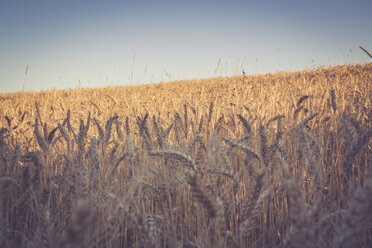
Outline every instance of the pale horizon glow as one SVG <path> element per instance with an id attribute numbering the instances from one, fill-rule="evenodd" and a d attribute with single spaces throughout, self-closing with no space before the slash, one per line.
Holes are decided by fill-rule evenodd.
<path id="1" fill-rule="evenodd" d="M 241 75 L 243 70 L 249 75 L 301 70 L 334 65 L 367 63 L 372 61 L 359 47 L 360 45 L 372 52 L 372 35 L 370 31 L 372 24 L 372 1 L 366 1 L 185 1 L 65 1 L 4 1 L 0 3 L 0 93 L 76 88 L 118 86 L 224 76 Z"/>

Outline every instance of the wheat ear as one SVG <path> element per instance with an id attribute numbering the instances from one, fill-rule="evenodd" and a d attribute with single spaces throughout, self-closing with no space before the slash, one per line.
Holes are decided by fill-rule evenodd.
<path id="1" fill-rule="evenodd" d="M 189 175 L 188 182 L 189 183 L 192 194 L 196 199 L 204 208 L 207 212 L 208 213 L 208 217 L 212 219 L 216 216 L 217 210 L 215 201 L 206 191 L 202 186 L 199 181 L 199 179 L 196 173 L 193 173 Z"/>

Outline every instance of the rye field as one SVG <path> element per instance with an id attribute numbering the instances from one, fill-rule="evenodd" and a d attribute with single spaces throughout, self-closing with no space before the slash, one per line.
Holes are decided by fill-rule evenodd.
<path id="1" fill-rule="evenodd" d="M 194 248 L 213 247 L 372 247 L 372 63 L 361 65 L 348 65 L 289 73 L 279 73 L 256 76 L 239 76 L 134 86 L 0 94 L 0 247 L 156 247 Z"/>

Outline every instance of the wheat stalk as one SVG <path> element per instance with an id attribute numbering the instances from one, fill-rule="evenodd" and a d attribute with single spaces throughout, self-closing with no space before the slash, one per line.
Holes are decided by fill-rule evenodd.
<path id="1" fill-rule="evenodd" d="M 371 58 L 372 58 L 372 54 L 367 51 L 364 47 L 360 46 L 360 50 L 361 49 Z"/>

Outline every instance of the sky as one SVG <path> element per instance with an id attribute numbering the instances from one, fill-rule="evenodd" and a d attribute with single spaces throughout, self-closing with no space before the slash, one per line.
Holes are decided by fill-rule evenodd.
<path id="1" fill-rule="evenodd" d="M 57 89 L 84 88 L 140 84 L 222 76 L 241 75 L 243 70 L 249 75 L 301 70 L 334 65 L 371 62 L 370 58 L 358 47 L 362 46 L 372 52 L 372 1 L 332 1 L 323 0 L 303 1 L 237 1 L 233 0 L 225 1 L 194 0 L 182 1 L 146 1 L 140 0 L 132 1 L 32 0 L 0 0 L 0 93 Z"/>

